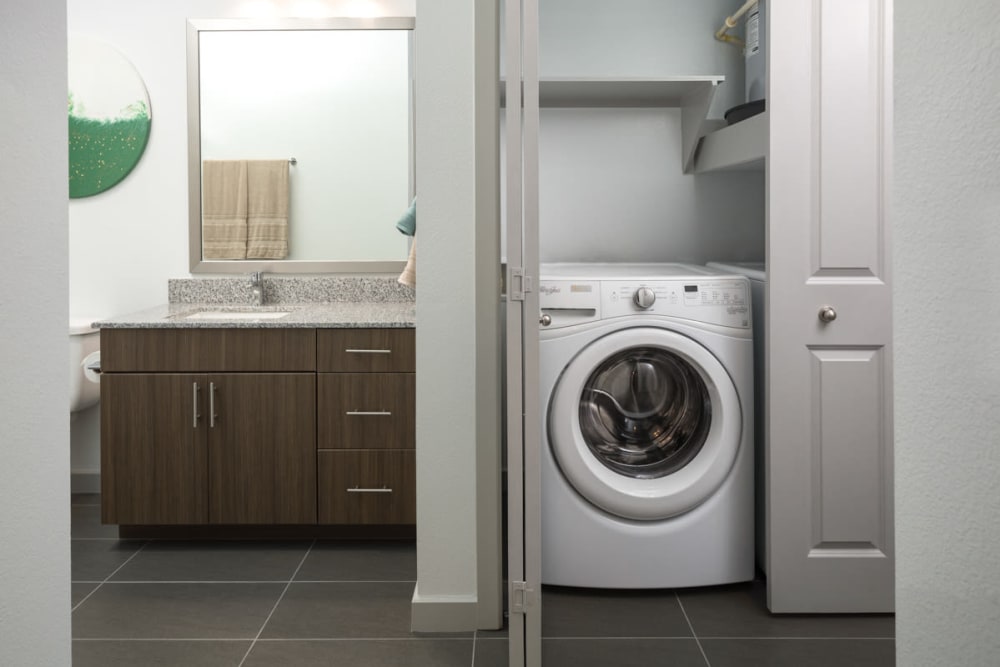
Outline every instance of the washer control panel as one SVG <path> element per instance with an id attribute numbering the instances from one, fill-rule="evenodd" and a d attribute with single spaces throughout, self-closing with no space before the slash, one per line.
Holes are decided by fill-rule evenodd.
<path id="1" fill-rule="evenodd" d="M 746 276 L 696 276 L 664 280 L 622 279 L 606 280 L 544 279 L 539 281 L 540 326 L 548 329 L 619 317 L 653 315 L 679 318 L 728 327 L 747 329 L 751 327 L 750 285 Z"/>
<path id="2" fill-rule="evenodd" d="M 731 278 L 711 278 L 702 280 L 638 281 L 602 281 L 601 319 L 638 314 L 673 316 L 732 327 L 749 328 L 751 317 L 748 280 L 735 276 Z"/>

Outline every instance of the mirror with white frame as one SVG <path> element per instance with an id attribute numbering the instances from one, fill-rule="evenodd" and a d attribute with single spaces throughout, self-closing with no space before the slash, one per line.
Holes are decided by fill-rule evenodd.
<path id="1" fill-rule="evenodd" d="M 189 219 L 191 273 L 242 273 L 262 270 L 279 273 L 341 273 L 398 272 L 404 267 L 409 241 L 394 226 L 409 204 L 414 191 L 412 102 L 413 94 L 413 18 L 373 18 L 277 19 L 212 19 L 188 21 Z M 287 256 L 283 259 L 207 259 L 203 250 L 203 165 L 206 160 L 276 160 L 288 160 L 288 195 Z"/>

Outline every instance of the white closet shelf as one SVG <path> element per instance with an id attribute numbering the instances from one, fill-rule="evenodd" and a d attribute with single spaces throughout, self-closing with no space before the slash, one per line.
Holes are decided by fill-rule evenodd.
<path id="1" fill-rule="evenodd" d="M 767 152 L 769 125 L 766 111 L 734 124 L 709 133 L 702 137 L 695 155 L 694 172 L 699 173 L 724 170 L 763 170 Z"/>
<path id="2" fill-rule="evenodd" d="M 541 107 L 680 107 L 693 97 L 703 94 L 706 89 L 713 89 L 725 79 L 722 75 L 706 76 L 649 77 L 546 77 L 539 80 L 539 102 Z M 501 80 L 501 104 L 504 103 L 505 83 Z"/>
<path id="3" fill-rule="evenodd" d="M 611 108 L 658 107 L 679 107 L 682 111 L 682 168 L 687 173 L 693 169 L 695 151 L 701 136 L 715 126 L 705 118 L 718 86 L 726 77 L 719 75 L 702 76 L 650 77 L 544 77 L 539 80 L 539 105 L 543 108 L 605 107 Z M 501 106 L 505 105 L 505 80 L 500 81 Z"/>

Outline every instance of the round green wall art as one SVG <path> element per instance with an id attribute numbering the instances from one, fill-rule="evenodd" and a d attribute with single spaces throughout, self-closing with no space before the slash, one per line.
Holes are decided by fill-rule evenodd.
<path id="1" fill-rule="evenodd" d="M 149 100 L 145 86 L 137 71 L 121 53 L 103 42 L 77 35 L 70 35 L 68 40 L 69 186 L 70 198 L 83 198 L 105 191 L 122 181 L 136 165 L 144 152 L 150 134 L 151 116 Z"/>

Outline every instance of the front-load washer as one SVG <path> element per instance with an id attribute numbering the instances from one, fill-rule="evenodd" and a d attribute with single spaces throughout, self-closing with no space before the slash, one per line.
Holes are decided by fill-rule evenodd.
<path id="1" fill-rule="evenodd" d="M 558 585 L 605 588 L 654 588 L 700 586 L 751 580 L 754 574 L 754 540 L 752 423 L 753 357 L 749 284 L 744 276 L 725 275 L 698 266 L 675 264 L 543 264 L 540 271 L 540 388 L 544 442 L 541 473 L 542 583 Z"/>

